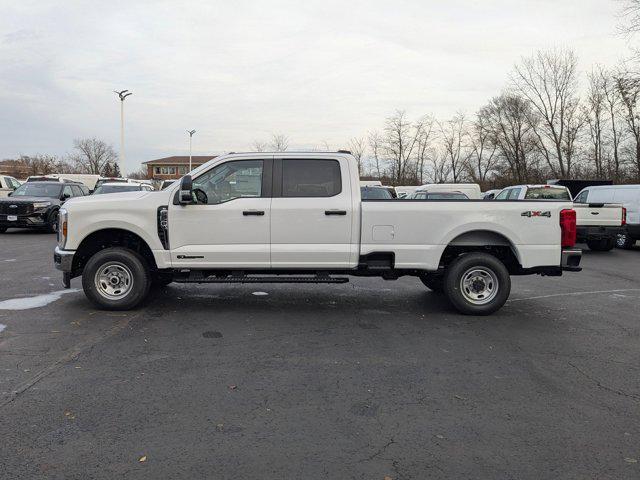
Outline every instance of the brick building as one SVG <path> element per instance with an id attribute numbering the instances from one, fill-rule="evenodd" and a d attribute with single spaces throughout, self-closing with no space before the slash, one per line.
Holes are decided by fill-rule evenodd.
<path id="1" fill-rule="evenodd" d="M 147 167 L 147 178 L 155 180 L 166 180 L 177 179 L 185 175 L 189 170 L 189 156 L 173 156 L 147 161 L 142 163 Z M 215 154 L 210 156 L 192 156 L 192 168 L 195 168 L 214 158 Z"/>

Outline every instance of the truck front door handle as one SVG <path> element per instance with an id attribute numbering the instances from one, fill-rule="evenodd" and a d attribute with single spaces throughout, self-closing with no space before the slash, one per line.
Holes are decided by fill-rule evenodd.
<path id="1" fill-rule="evenodd" d="M 246 216 L 264 216 L 265 212 L 263 211 L 254 210 L 251 210 L 247 211 L 243 211 L 243 215 Z"/>
<path id="2" fill-rule="evenodd" d="M 346 211 L 342 210 L 326 210 L 325 213 L 325 215 L 335 215 L 344 216 L 348 213 Z"/>

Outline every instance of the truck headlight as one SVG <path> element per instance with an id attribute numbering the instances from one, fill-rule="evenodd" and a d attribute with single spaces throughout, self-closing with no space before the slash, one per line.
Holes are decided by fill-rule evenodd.
<path id="1" fill-rule="evenodd" d="M 58 244 L 60 248 L 64 248 L 66 243 L 67 238 L 68 226 L 68 213 L 66 209 L 60 207 L 59 212 L 59 216 L 58 221 L 59 221 L 58 236 Z"/>
<path id="2" fill-rule="evenodd" d="M 51 202 L 34 202 L 33 205 L 34 210 L 37 210 L 45 208 L 51 205 Z"/>

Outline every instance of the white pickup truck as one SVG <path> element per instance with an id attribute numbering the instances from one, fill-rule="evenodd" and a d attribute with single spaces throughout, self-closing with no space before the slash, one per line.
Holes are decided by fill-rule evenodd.
<path id="1" fill-rule="evenodd" d="M 614 248 L 617 237 L 623 230 L 626 218 L 626 211 L 622 204 L 586 202 L 586 193 L 576 196 L 573 207 L 576 211 L 577 233 L 577 242 L 586 243 L 591 250 L 598 251 L 608 251 Z M 494 196 L 494 200 L 546 200 L 557 201 L 561 200 L 572 201 L 570 190 L 565 186 L 544 184 L 537 185 L 518 185 L 507 187 Z"/>
<path id="2" fill-rule="evenodd" d="M 377 276 L 390 281 L 406 275 L 418 277 L 429 289 L 444 293 L 461 313 L 482 315 L 494 312 L 504 304 L 510 293 L 510 275 L 535 274 L 560 276 L 564 270 L 580 271 L 581 250 L 575 248 L 575 212 L 570 201 L 525 201 L 496 203 L 479 200 L 361 200 L 357 163 L 349 152 L 323 153 L 228 154 L 214 158 L 164 191 L 123 193 L 70 199 L 60 211 L 60 226 L 54 260 L 67 288 L 72 277 L 81 276 L 85 294 L 98 307 L 108 309 L 130 309 L 142 302 L 151 287 L 176 283 L 344 283 L 348 276 Z"/>

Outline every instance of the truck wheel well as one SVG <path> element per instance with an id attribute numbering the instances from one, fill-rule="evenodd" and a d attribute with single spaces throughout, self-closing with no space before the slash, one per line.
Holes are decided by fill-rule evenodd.
<path id="1" fill-rule="evenodd" d="M 88 260 L 96 253 L 106 248 L 113 247 L 121 247 L 129 249 L 138 253 L 145 259 L 149 267 L 154 270 L 157 268 L 153 254 L 149 246 L 141 237 L 134 233 L 127 230 L 119 229 L 103 229 L 92 233 L 83 240 L 74 254 L 73 267 L 74 275 L 80 275 Z"/>
<path id="2" fill-rule="evenodd" d="M 504 236 L 495 232 L 483 230 L 478 230 L 464 233 L 453 239 L 446 247 L 440 259 L 439 268 L 446 268 L 455 258 L 466 253 L 475 252 L 482 252 L 491 254 L 503 262 L 510 274 L 514 274 L 521 270 L 521 266 L 516 255 L 512 243 Z"/>

